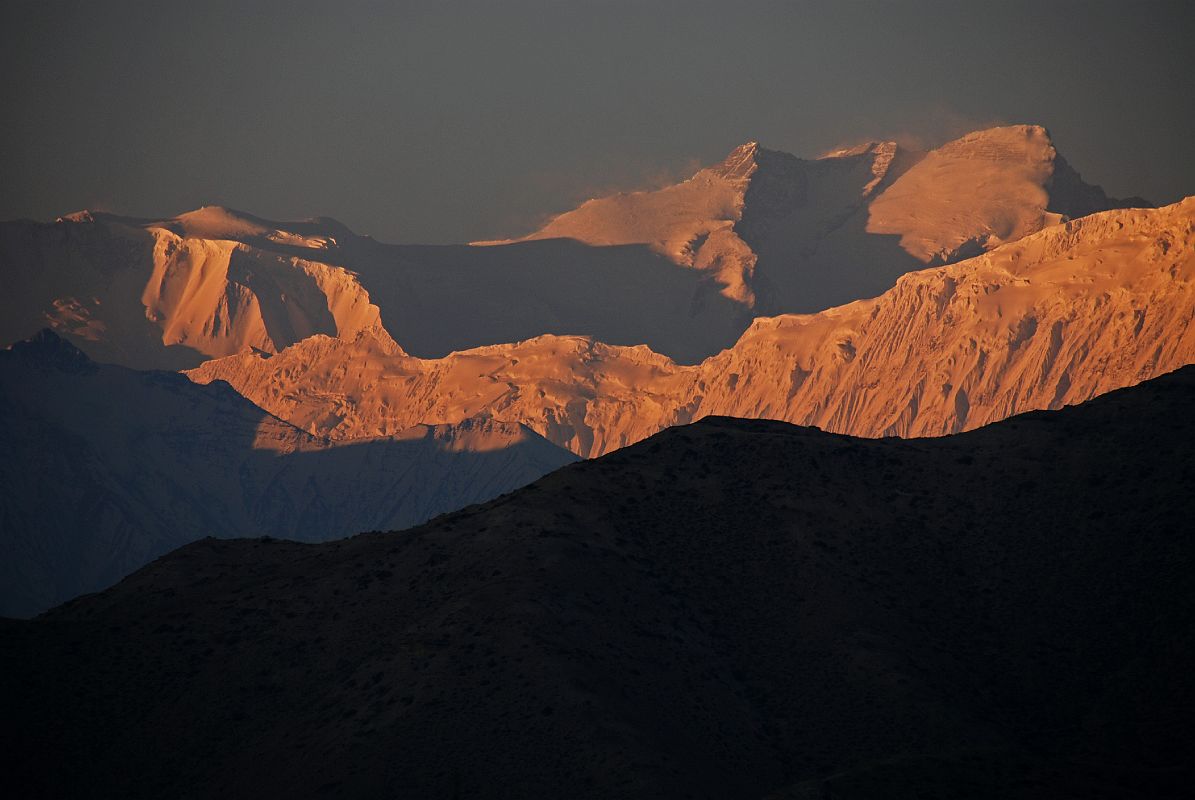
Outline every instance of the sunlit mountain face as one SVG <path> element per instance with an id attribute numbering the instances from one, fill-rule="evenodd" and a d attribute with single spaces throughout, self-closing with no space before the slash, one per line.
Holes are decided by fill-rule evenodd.
<path id="1" fill-rule="evenodd" d="M 957 264 L 907 273 L 882 295 L 814 314 L 757 318 L 734 345 L 696 365 L 680 365 L 646 347 L 615 347 L 586 337 L 543 336 L 513 344 L 476 348 L 429 360 L 393 352 L 368 335 L 349 340 L 318 336 L 268 358 L 250 352 L 212 361 L 187 373 L 196 381 L 224 380 L 277 416 L 340 439 L 381 434 L 424 419 L 451 422 L 485 412 L 525 425 L 581 456 L 600 455 L 668 427 L 712 415 L 772 418 L 860 436 L 927 436 L 967 430 L 1026 410 L 1062 407 L 1195 361 L 1192 228 L 1195 200 L 1160 209 L 1109 211 L 1055 226 Z M 319 388 L 335 384 L 337 415 L 327 415 L 329 399 Z"/>
<path id="2" fill-rule="evenodd" d="M 840 4 L 343 4 L 335 9 L 161 2 L 145 7 L 51 1 L 1 6 L 0 220 L 0 701 L 6 797 L 831 798 L 1183 798 L 1195 781 L 1191 438 L 1195 427 L 1195 173 L 1188 10 L 1166 3 Z"/>
<path id="3" fill-rule="evenodd" d="M 906 272 L 960 260 L 1089 213 L 1146 202 L 1110 200 L 1099 187 L 1086 184 L 1057 152 L 1045 128 L 1024 125 L 977 131 L 929 152 L 909 151 L 892 142 L 870 144 L 806 160 L 749 143 L 683 182 L 663 189 L 591 200 L 523 240 L 464 247 L 389 246 L 355 234 L 331 219 L 281 224 L 215 206 L 156 221 L 85 212 L 64 216 L 53 224 L 11 223 L 0 229 L 0 256 L 15 285 L 6 300 L 3 334 L 8 340 L 30 335 L 48 324 L 97 358 L 140 368 L 178 368 L 252 349 L 270 354 L 317 333 L 349 340 L 362 333 L 395 340 L 406 352 L 427 358 L 480 346 L 510 343 L 546 334 L 587 336 L 610 345 L 643 345 L 683 363 L 693 363 L 730 347 L 757 316 L 816 311 L 881 294 Z"/>

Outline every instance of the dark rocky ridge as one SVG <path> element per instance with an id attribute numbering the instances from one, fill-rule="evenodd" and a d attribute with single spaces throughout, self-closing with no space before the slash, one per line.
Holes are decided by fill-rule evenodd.
<path id="1" fill-rule="evenodd" d="M 1154 208 L 1154 204 L 1139 196 L 1120 199 L 1109 197 L 1099 185 L 1088 184 L 1060 153 L 1055 159 L 1053 176 L 1047 186 L 1050 196 L 1049 210 L 1066 216 L 1073 219 L 1101 211 L 1116 208 Z"/>
<path id="2" fill-rule="evenodd" d="M 1189 368 L 1063 411 L 1030 414 L 941 440 L 862 440 L 779 423 L 715 418 L 669 431 L 603 458 L 567 467 L 513 494 L 399 534 L 370 534 L 330 544 L 206 540 L 181 548 L 105 592 L 1 629 L 9 777 L 25 796 L 141 796 L 694 797 L 1181 797 L 1191 786 L 1195 651 L 1195 548 L 1192 541 L 1195 368 Z"/>

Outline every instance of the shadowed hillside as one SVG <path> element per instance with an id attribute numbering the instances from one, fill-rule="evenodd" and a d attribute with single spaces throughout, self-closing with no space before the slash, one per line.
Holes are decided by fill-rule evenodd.
<path id="1" fill-rule="evenodd" d="M 84 592 L 101 590 L 170 549 L 202 537 L 270 535 L 307 541 L 324 540 L 381 527 L 402 527 L 509 491 L 576 459 L 523 427 L 476 418 L 459 425 L 414 426 L 391 437 L 337 446 L 274 418 L 221 383 L 200 387 L 177 373 L 136 371 L 94 362 L 49 331 L 0 353 L 0 584 L 0 615 L 32 615 Z"/>
<path id="2" fill-rule="evenodd" d="M 1192 542 L 1195 369 L 1186 369 L 1069 409 L 1023 415 L 970 433 L 930 440 L 862 440 L 776 422 L 713 418 L 668 431 L 602 458 L 562 469 L 517 492 L 402 533 L 370 534 L 328 544 L 203 540 L 168 555 L 107 591 L 2 629 L 6 731 L 22 794 L 218 797 L 231 795 L 474 797 L 1180 797 L 1191 785 L 1195 652 L 1195 547 Z"/>

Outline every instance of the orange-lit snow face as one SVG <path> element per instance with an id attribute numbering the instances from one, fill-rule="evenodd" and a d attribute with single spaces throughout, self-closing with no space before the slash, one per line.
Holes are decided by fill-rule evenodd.
<path id="1" fill-rule="evenodd" d="M 518 343 L 477 348 L 428 361 L 390 352 L 366 334 L 352 342 L 317 336 L 266 360 L 246 354 L 213 361 L 189 373 L 197 382 L 224 379 L 259 404 L 295 424 L 342 438 L 392 433 L 419 422 L 454 422 L 481 415 L 525 425 L 578 454 L 592 457 L 643 438 L 667 426 L 710 415 L 774 418 L 857 435 L 938 435 L 985 424 L 1023 411 L 1075 402 L 1195 362 L 1195 331 L 1189 323 L 1195 308 L 1195 200 L 1159 209 L 1111 211 L 1052 227 L 968 261 L 908 274 L 882 296 L 814 314 L 757 319 L 735 346 L 694 366 L 680 365 L 644 347 L 614 347 L 580 337 L 545 336 Z"/>

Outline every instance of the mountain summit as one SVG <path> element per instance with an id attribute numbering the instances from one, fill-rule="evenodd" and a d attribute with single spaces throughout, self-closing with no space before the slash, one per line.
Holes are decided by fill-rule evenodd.
<path id="1" fill-rule="evenodd" d="M 1042 126 L 1018 125 L 974 132 L 926 153 L 908 150 L 892 142 L 873 142 L 835 150 L 811 161 L 764 148 L 753 140 L 736 147 L 721 163 L 704 169 L 685 182 L 656 191 L 626 193 L 590 201 L 559 216 L 527 239 L 563 237 L 600 245 L 644 243 L 679 264 L 713 274 L 725 294 L 761 314 L 812 311 L 880 293 L 901 273 L 921 266 L 958 260 L 1071 218 L 1126 205 L 1085 183 L 1057 153 L 1048 132 Z"/>
<path id="2" fill-rule="evenodd" d="M 1047 226 L 1100 211 L 1141 203 L 1138 197 L 1126 202 L 1108 198 L 1098 186 L 1087 185 L 1058 153 L 1046 128 L 1034 125 L 1019 125 L 973 132 L 927 153 L 870 205 L 867 232 L 900 236 L 901 247 L 926 264 L 952 261 L 962 254 L 973 254 L 1025 236 Z"/>
<path id="3" fill-rule="evenodd" d="M 723 162 L 708 168 L 709 172 L 721 178 L 728 180 L 749 179 L 754 172 L 759 169 L 759 161 L 762 149 L 759 143 L 755 141 L 748 141 L 731 151 Z"/>

